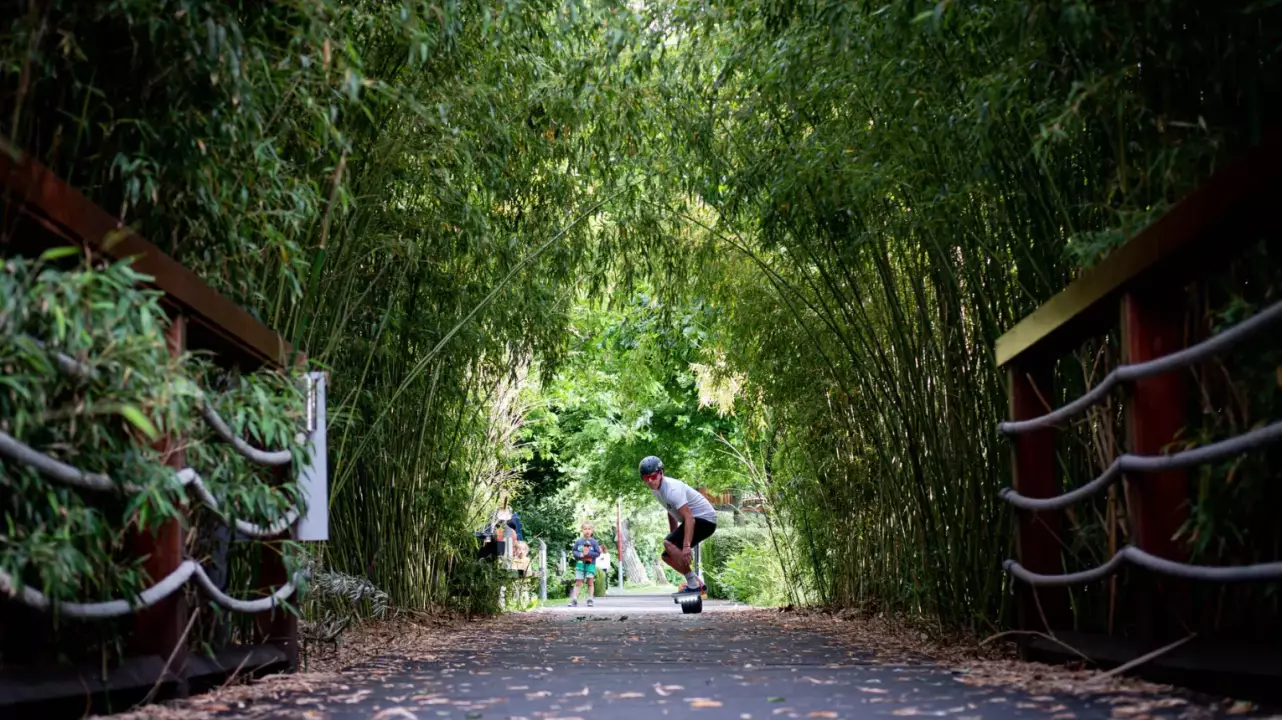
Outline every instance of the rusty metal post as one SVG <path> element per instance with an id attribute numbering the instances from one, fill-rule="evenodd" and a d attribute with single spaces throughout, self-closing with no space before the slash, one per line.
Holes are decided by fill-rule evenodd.
<path id="1" fill-rule="evenodd" d="M 1188 517 L 1188 482 L 1186 469 L 1127 475 L 1125 489 L 1133 540 L 1140 548 L 1160 557 L 1177 561 L 1187 561 L 1187 549 L 1174 537 Z M 1133 382 L 1126 400 L 1128 452 L 1141 455 L 1160 455 L 1179 437 L 1187 422 L 1187 383 L 1182 373 L 1178 371 Z M 1135 363 L 1154 359 L 1185 348 L 1182 295 L 1178 290 L 1146 290 L 1127 293 L 1121 302 L 1121 316 L 1124 362 Z M 1143 639 L 1154 643 L 1172 640 L 1189 617 L 1188 585 L 1178 579 L 1147 573 L 1137 574 L 1133 611 Z"/>
<path id="2" fill-rule="evenodd" d="M 191 610 L 180 590 L 151 608 L 139 612 L 134 619 L 131 655 L 158 655 L 162 661 L 169 661 L 168 670 L 175 679 L 175 694 L 180 697 L 187 695 L 184 673 L 187 657 L 185 634 Z M 183 562 L 186 534 L 182 520 L 173 519 L 164 523 L 154 532 L 134 532 L 131 545 L 134 553 L 145 557 L 144 568 L 154 583 L 170 574 Z M 165 334 L 170 356 L 177 358 L 186 350 L 187 318 L 175 313 Z M 166 465 L 178 471 L 185 466 L 185 455 L 180 438 L 165 437 L 159 443 Z"/>
<path id="3" fill-rule="evenodd" d="M 1011 437 L 1013 488 L 1026 497 L 1051 497 L 1059 492 L 1056 457 L 1056 430 L 1049 428 L 1016 435 Z M 1017 555 L 1019 563 L 1035 573 L 1062 574 L 1061 549 L 1063 518 L 1061 511 L 1018 511 Z M 1008 371 L 1010 414 L 1011 420 L 1025 420 L 1048 412 L 1053 384 L 1053 363 L 1045 358 L 1034 361 L 1025 360 L 1011 366 Z M 1036 588 L 1019 582 L 1016 587 L 1019 598 L 1017 606 L 1018 624 L 1021 629 L 1045 632 L 1067 629 L 1071 621 L 1067 588 Z"/>

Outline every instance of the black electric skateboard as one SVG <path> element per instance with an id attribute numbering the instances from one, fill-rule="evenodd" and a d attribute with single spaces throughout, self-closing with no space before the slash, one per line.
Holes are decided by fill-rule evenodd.
<path id="1" fill-rule="evenodd" d="M 696 589 L 671 594 L 675 603 L 680 605 L 682 612 L 686 614 L 695 613 L 701 613 L 703 605 L 703 591 Z"/>

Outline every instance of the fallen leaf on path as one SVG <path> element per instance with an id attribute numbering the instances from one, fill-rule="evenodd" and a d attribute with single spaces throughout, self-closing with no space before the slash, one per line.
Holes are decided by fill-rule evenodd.
<path id="1" fill-rule="evenodd" d="M 383 710 L 372 716 L 369 720 L 391 720 L 395 718 L 399 718 L 405 720 L 418 720 L 417 715 L 403 708 L 395 707 Z"/>
<path id="2" fill-rule="evenodd" d="M 714 700 L 702 698 L 694 698 L 688 700 L 692 708 L 717 708 L 722 707 L 722 702 Z"/>

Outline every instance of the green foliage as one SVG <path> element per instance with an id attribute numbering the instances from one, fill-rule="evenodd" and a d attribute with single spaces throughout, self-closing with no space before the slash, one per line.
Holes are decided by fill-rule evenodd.
<path id="1" fill-rule="evenodd" d="M 547 592 L 548 600 L 561 600 L 568 599 L 568 589 L 563 577 L 556 576 L 554 572 L 548 577 Z"/>
<path id="2" fill-rule="evenodd" d="M 573 498 L 567 493 L 564 492 L 541 498 L 534 505 L 526 506 L 518 503 L 515 508 L 519 513 L 527 540 L 533 547 L 537 539 L 542 538 L 547 543 L 550 559 L 557 550 L 568 548 L 578 536 L 578 531 L 575 527 L 575 507 Z"/>
<path id="3" fill-rule="evenodd" d="M 136 562 L 115 562 L 125 548 L 127 522 L 134 521 L 144 533 L 179 515 L 186 498 L 157 451 L 139 442 L 137 426 L 121 410 L 129 407 L 147 415 L 150 423 L 163 433 L 184 433 L 194 426 L 194 387 L 170 358 L 163 335 L 167 322 L 155 293 L 138 288 L 139 276 L 124 262 L 98 270 L 60 271 L 39 262 L 8 260 L 0 274 L 1 322 L 0 335 L 0 430 L 62 462 L 139 486 L 129 495 L 79 490 L 48 479 L 24 464 L 4 460 L 2 489 L 5 530 L 0 536 L 0 566 L 13 577 L 59 600 L 106 600 L 137 592 L 151 583 Z M 86 363 L 92 370 L 92 378 L 74 378 L 59 370 L 50 352 L 57 350 Z"/>
<path id="4" fill-rule="evenodd" d="M 556 375 L 540 389 L 540 400 L 548 409 L 533 413 L 524 433 L 543 457 L 559 460 L 561 471 L 583 484 L 579 492 L 604 499 L 624 494 L 632 503 L 653 502 L 637 473 L 637 463 L 649 453 L 663 457 L 667 473 L 699 486 L 724 487 L 737 479 L 715 436 L 735 433 L 737 421 L 700 404 L 696 379 L 689 366 L 702 358 L 701 343 L 714 316 L 707 304 L 694 301 L 671 307 L 646 294 L 637 293 L 621 309 L 611 310 L 585 305 L 577 306 L 571 318 L 572 330 L 578 339 Z"/>
<path id="5" fill-rule="evenodd" d="M 754 558 L 761 553 L 773 554 L 773 550 L 768 532 L 762 528 L 719 525 L 715 534 L 700 544 L 701 562 L 710 597 L 741 600 L 747 602 L 742 596 L 735 596 L 735 588 L 730 585 L 727 570 L 738 556 L 751 552 Z M 768 582 L 765 576 L 765 568 L 761 568 L 763 584 Z"/>
<path id="6" fill-rule="evenodd" d="M 650 497 L 640 499 L 640 508 L 631 514 L 627 522 L 628 531 L 641 561 L 651 563 L 663 553 L 663 538 L 670 532 L 667 520 L 667 512 Z"/>
<path id="7" fill-rule="evenodd" d="M 784 575 L 779 555 L 765 543 L 756 542 L 747 544 L 724 564 L 718 579 L 728 598 L 756 606 L 776 606 L 788 602 Z M 710 591 L 712 583 L 708 581 Z"/>
<path id="8" fill-rule="evenodd" d="M 200 406 L 208 400 L 236 431 L 262 447 L 291 449 L 297 462 L 306 458 L 294 440 L 304 410 L 301 390 L 293 379 L 269 371 L 236 377 L 190 356 L 171 357 L 165 337 L 168 321 L 156 293 L 140 286 L 145 279 L 127 263 L 59 270 L 40 261 L 9 259 L 0 273 L 0 369 L 0 429 L 40 452 L 82 470 L 111 477 L 118 491 L 76 489 L 41 475 L 25 464 L 5 460 L 0 495 L 5 531 L 0 538 L 0 568 L 19 581 L 57 600 L 86 602 L 131 597 L 160 579 L 147 576 L 131 549 L 132 533 L 149 534 L 175 518 L 202 538 L 233 518 L 268 525 L 298 501 L 296 485 L 275 479 L 269 469 L 251 463 L 215 435 L 200 416 Z M 176 478 L 161 437 L 182 438 L 186 464 L 200 473 L 221 507 L 222 519 L 203 506 Z M 225 588 L 233 595 L 247 595 L 254 576 L 234 570 Z M 85 371 L 75 376 L 57 366 L 54 353 L 66 354 Z M 76 657 L 90 650 L 83 642 L 67 650 Z M 200 544 L 195 553 L 201 560 L 207 548 Z M 210 638 L 191 636 L 194 646 Z"/>
<path id="9" fill-rule="evenodd" d="M 947 627 L 988 628 L 1010 619 L 999 559 L 1008 554 L 1010 515 L 995 498 L 1010 468 L 994 427 L 1006 415 L 1005 389 L 990 348 L 1002 332 L 1147 223 L 1282 117 L 1278 3 L 1165 0 L 1139 4 L 1041 0 L 952 3 L 732 2 L 445 4 L 343 0 L 229 3 L 212 0 L 50 0 L 37 12 L 10 9 L 0 26 L 0 132 L 269 324 L 331 373 L 331 541 L 324 550 L 327 567 L 371 580 L 401 606 L 454 602 L 489 611 L 492 582 L 467 562 L 473 531 L 496 505 L 515 494 L 551 535 L 566 512 L 547 499 L 566 491 L 582 517 L 624 493 L 631 512 L 650 502 L 635 473 L 640 457 L 658 453 L 673 476 L 710 488 L 752 487 L 772 506 L 769 547 L 786 537 L 778 571 L 818 601 L 932 615 Z M 135 319 L 81 336 L 74 317 L 34 316 L 33 331 L 139 368 L 121 386 L 35 390 L 49 363 L 17 340 L 6 340 L 5 423 L 71 459 L 105 458 L 154 490 L 132 508 L 77 507 L 69 495 L 65 522 L 33 503 L 4 563 L 58 557 L 66 569 L 38 579 L 55 591 L 100 593 L 137 577 L 85 578 L 84 571 L 115 552 L 118 537 L 89 542 L 103 512 L 172 517 L 179 499 L 153 472 L 154 456 L 126 450 L 129 433 L 185 427 L 189 385 L 170 383 L 155 303 Z M 1187 534 L 1199 548 L 1238 523 L 1234 502 L 1273 499 L 1255 483 L 1219 491 L 1208 476 Z M 208 472 L 239 514 L 267 513 L 289 494 L 234 485 L 237 467 Z M 262 398 L 287 391 L 266 378 L 234 387 L 234 403 L 266 413 Z M 1091 361 L 1060 367 L 1056 403 L 1085 385 Z M 715 559 L 730 577 L 761 559 L 756 545 Z M 40 415 L 90 397 L 93 423 Z M 282 438 L 291 419 L 261 413 L 263 440 Z M 1090 471 L 1089 451 L 1066 449 L 1065 467 Z M 93 311 L 103 313 L 128 292 L 103 287 Z M 40 480 L 15 473 L 16 493 L 38 495 Z M 1250 390 L 1263 392 L 1267 368 L 1251 368 Z M 517 481 L 523 461 L 545 465 L 536 476 Z M 192 456 L 221 468 L 210 446 Z"/>
<path id="10" fill-rule="evenodd" d="M 493 614 L 501 611 L 499 604 L 500 588 L 506 580 L 506 571 L 499 568 L 497 563 L 490 561 L 483 561 L 471 556 L 457 556 L 446 568 L 446 606 L 452 610 L 470 615 Z"/>
<path id="11" fill-rule="evenodd" d="M 206 0 L 126 0 L 122 2 L 55 0 L 33 13 L 15 7 L 0 17 L 1 131 L 11 145 L 39 160 L 242 305 L 330 371 L 331 543 L 324 549 L 326 567 L 371 579 L 402 605 L 417 606 L 449 599 L 445 565 L 470 542 L 469 532 L 510 487 L 513 408 L 505 391 L 511 370 L 535 354 L 553 363 L 560 352 L 564 315 L 593 235 L 583 217 L 619 187 L 604 157 L 621 139 L 588 133 L 592 118 L 621 98 L 609 82 L 617 67 L 597 52 L 622 26 L 605 27 L 617 7 L 529 2 L 500 9 L 485 4 L 371 3 L 363 0 L 245 4 Z"/>
<path id="12" fill-rule="evenodd" d="M 1264 39 L 1279 28 L 1279 10 L 1172 0 L 1133 6 L 1054 2 L 941 3 L 929 16 L 911 5 L 749 2 L 726 6 L 676 2 L 665 8 L 691 88 L 669 106 L 674 134 L 690 139 L 682 173 L 698 200 L 682 216 L 703 223 L 720 256 L 701 267 L 693 290 L 718 301 L 719 321 L 706 344 L 723 353 L 726 369 L 747 379 L 734 406 L 748 430 L 732 441 L 759 461 L 754 476 L 782 521 L 796 531 L 807 591 L 823 602 L 930 615 L 951 626 L 977 629 L 1007 621 L 1009 589 L 997 560 L 1010 554 L 1010 516 L 995 495 L 1009 477 L 1008 456 L 993 428 L 1007 415 L 1004 382 L 990 352 L 996 337 L 1071 280 L 1078 264 L 1091 264 L 1279 120 L 1279 48 Z M 1083 387 L 1081 365 L 1070 361 L 1061 368 L 1054 405 Z M 1090 474 L 1085 452 L 1072 449 L 1065 464 Z M 1091 564 L 1085 553 L 1070 562 Z"/>
<path id="13" fill-rule="evenodd" d="M 325 570 L 313 560 L 310 564 L 310 579 L 303 612 L 320 631 L 317 640 L 335 637 L 353 621 L 387 618 L 390 608 L 390 600 L 387 594 L 363 578 Z"/>

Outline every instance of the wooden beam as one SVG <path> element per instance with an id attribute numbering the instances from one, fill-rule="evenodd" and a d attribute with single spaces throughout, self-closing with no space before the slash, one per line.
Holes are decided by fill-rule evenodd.
<path id="1" fill-rule="evenodd" d="M 284 653 L 287 673 L 297 671 L 299 664 L 299 642 L 297 616 L 284 607 L 279 607 L 256 614 L 254 620 L 259 642 L 278 647 Z M 284 548 L 281 539 L 260 543 L 259 554 L 259 579 L 262 595 L 267 595 L 291 580 L 284 561 Z M 287 600 L 291 603 L 297 603 L 298 598 L 296 594 Z M 295 534 L 292 527 L 288 538 L 292 539 Z"/>
<path id="2" fill-rule="evenodd" d="M 5 202 L 34 217 L 49 229 L 80 246 L 115 259 L 135 257 L 134 268 L 154 278 L 154 284 L 186 315 L 235 343 L 264 362 L 280 367 L 289 366 L 292 349 L 282 338 L 151 243 L 144 239 L 29 156 L 19 153 L 18 159 L 0 148 L 0 188 L 6 190 Z M 8 144 L 0 137 L 0 147 Z"/>
<path id="3" fill-rule="evenodd" d="M 1013 488 L 1026 497 L 1049 497 L 1059 493 L 1056 457 L 1056 430 L 1049 428 L 1011 437 Z M 1021 565 L 1034 572 L 1046 574 L 1062 574 L 1061 541 L 1063 533 L 1063 514 L 1059 511 L 1017 511 L 1017 556 Z M 1036 364 L 1026 363 L 1008 369 L 1010 415 L 1013 420 L 1027 419 L 1046 413 L 1052 390 L 1053 364 L 1044 359 Z M 1017 623 L 1021 629 L 1045 632 L 1065 629 L 1070 619 L 1067 588 L 1035 588 L 1022 582 L 1016 586 L 1019 598 Z"/>
<path id="4" fill-rule="evenodd" d="M 1133 537 L 1141 549 L 1163 558 L 1181 562 L 1188 560 L 1185 546 L 1174 538 L 1189 516 L 1188 474 L 1185 469 L 1127 475 L 1126 496 Z M 1181 437 L 1187 422 L 1187 377 L 1182 370 L 1132 382 L 1126 404 L 1128 451 L 1140 455 L 1160 455 L 1170 450 L 1169 446 Z M 1125 295 L 1121 306 L 1124 361 L 1129 363 L 1144 362 L 1178 351 L 1186 346 L 1183 324 L 1184 307 L 1180 288 L 1170 289 L 1150 289 Z M 1155 643 L 1181 638 L 1189 617 L 1188 583 L 1151 572 L 1135 577 L 1137 589 L 1131 599 L 1143 639 Z"/>
<path id="5" fill-rule="evenodd" d="M 134 616 L 131 654 L 147 655 L 154 654 L 172 662 L 167 670 L 181 677 L 186 661 L 185 634 L 191 610 L 188 606 L 183 592 L 176 592 L 150 608 L 140 611 Z M 183 522 L 177 517 L 165 522 L 153 532 L 134 532 L 132 544 L 135 555 L 144 557 L 144 567 L 152 582 L 158 581 L 176 570 L 184 560 L 186 534 Z M 180 356 L 186 349 L 186 319 L 181 315 L 172 318 L 165 334 L 171 356 Z M 177 471 L 187 464 L 181 438 L 165 437 L 159 443 L 165 464 Z M 179 679 L 177 693 L 181 696 L 185 691 L 185 682 Z"/>

